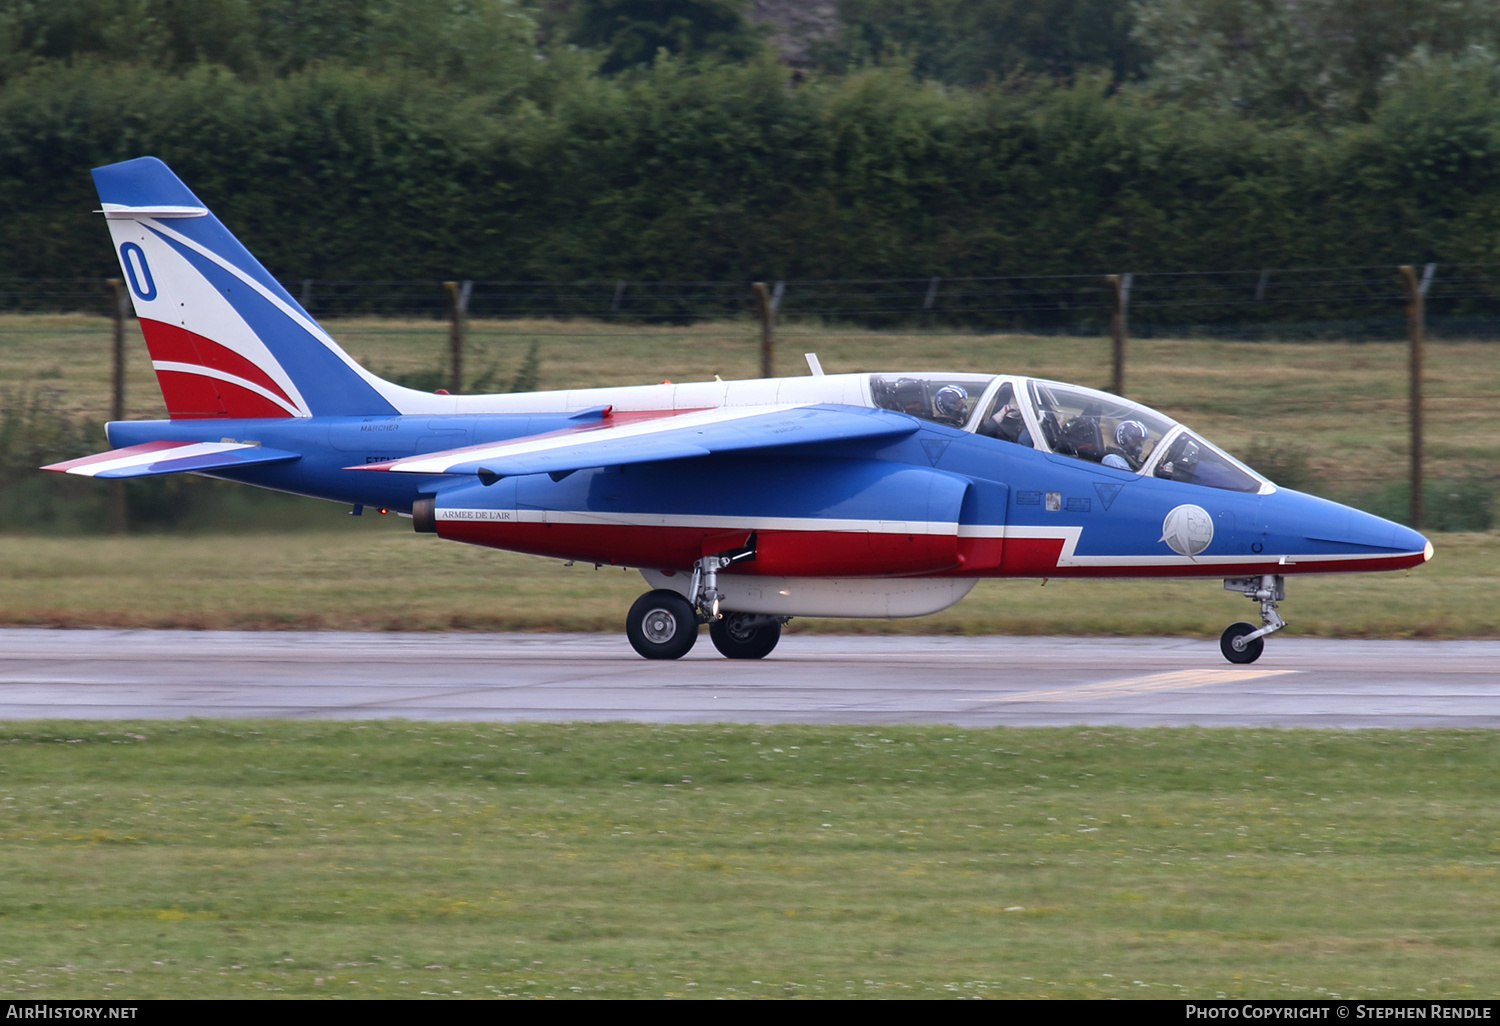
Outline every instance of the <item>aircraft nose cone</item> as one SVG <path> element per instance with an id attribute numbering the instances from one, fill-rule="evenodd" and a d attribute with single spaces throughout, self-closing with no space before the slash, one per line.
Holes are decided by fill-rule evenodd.
<path id="1" fill-rule="evenodd" d="M 1402 552 L 1423 552 L 1423 562 L 1431 559 L 1433 554 L 1432 542 L 1420 533 L 1408 527 L 1398 525 L 1393 540 L 1393 547 Z"/>
<path id="2" fill-rule="evenodd" d="M 1432 547 L 1429 540 L 1418 532 L 1408 527 L 1360 510 L 1348 509 L 1344 541 L 1351 544 L 1401 553 L 1423 553 L 1423 562 L 1431 558 Z"/>
<path id="3" fill-rule="evenodd" d="M 1344 555 L 1356 557 L 1362 554 L 1388 561 L 1392 569 L 1418 565 L 1431 557 L 1431 544 L 1422 534 L 1408 527 L 1357 509 L 1287 489 L 1272 497 L 1276 501 L 1265 503 L 1265 513 L 1274 534 L 1277 525 L 1284 531 L 1285 545 L 1295 548 L 1298 539 L 1312 546 L 1310 552 L 1333 556 Z"/>
<path id="4" fill-rule="evenodd" d="M 1432 549 L 1430 541 L 1420 533 L 1408 527 L 1362 511 L 1350 509 L 1347 541 L 1352 543 L 1404 553 L 1424 553 L 1423 561 L 1430 559 Z"/>

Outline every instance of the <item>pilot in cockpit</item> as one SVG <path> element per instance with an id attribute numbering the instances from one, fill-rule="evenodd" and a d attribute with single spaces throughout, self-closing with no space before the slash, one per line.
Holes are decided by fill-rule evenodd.
<path id="1" fill-rule="evenodd" d="M 933 397 L 933 407 L 935 419 L 956 426 L 962 426 L 966 419 L 966 405 L 969 395 L 960 385 L 948 384 L 937 390 Z"/>
<path id="2" fill-rule="evenodd" d="M 1054 451 L 1094 462 L 1101 462 L 1106 453 L 1101 425 L 1101 411 L 1096 404 L 1091 404 L 1066 422 L 1062 427 L 1057 444 L 1053 446 Z"/>
<path id="3" fill-rule="evenodd" d="M 1113 433 L 1117 448 L 1109 448 L 1101 461 L 1103 465 L 1130 471 L 1137 471 L 1141 468 L 1143 445 L 1149 437 L 1149 430 L 1138 420 L 1131 419 L 1118 422 Z"/>
<path id="4" fill-rule="evenodd" d="M 1013 386 L 1007 382 L 1002 385 L 992 406 L 993 413 L 983 419 L 978 428 L 980 434 L 1029 447 L 1034 447 L 1034 442 L 1016 402 Z"/>

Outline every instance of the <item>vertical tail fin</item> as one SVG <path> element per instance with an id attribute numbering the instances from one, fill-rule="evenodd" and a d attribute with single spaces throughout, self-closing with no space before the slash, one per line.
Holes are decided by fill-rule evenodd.
<path id="1" fill-rule="evenodd" d="M 359 367 L 326 333 L 163 162 L 150 156 L 93 169 L 93 176 L 121 266 L 171 418 L 241 418 L 395 414 L 401 412 L 390 401 L 399 391 Z"/>

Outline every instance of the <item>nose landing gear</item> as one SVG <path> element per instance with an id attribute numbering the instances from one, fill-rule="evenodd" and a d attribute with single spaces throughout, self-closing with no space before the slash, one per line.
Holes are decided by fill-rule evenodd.
<path id="1" fill-rule="evenodd" d="M 1238 664 L 1252 663 L 1261 656 L 1264 646 L 1262 638 L 1287 626 L 1277 611 L 1277 603 L 1285 598 L 1284 577 L 1277 575 L 1263 575 L 1255 577 L 1230 578 L 1224 581 L 1225 590 L 1239 592 L 1259 602 L 1262 625 L 1259 629 L 1246 622 L 1231 624 L 1222 634 L 1220 644 L 1222 653 L 1228 661 Z"/>

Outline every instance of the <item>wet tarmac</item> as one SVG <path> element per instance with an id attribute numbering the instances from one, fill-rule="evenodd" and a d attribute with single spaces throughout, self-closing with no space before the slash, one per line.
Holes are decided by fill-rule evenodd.
<path id="1" fill-rule="evenodd" d="M 1179 639 L 787 636 L 772 656 L 757 662 L 721 658 L 705 637 L 679 662 L 645 661 L 618 635 L 479 635 L 0 629 L 0 719 L 246 717 L 321 719 L 402 718 L 425 720 L 621 720 L 655 722 L 927 723 L 965 725 L 1237 725 L 1293 727 L 1500 727 L 1500 641 L 1378 641 L 1311 639 L 1283 635 L 1269 640 L 1261 661 L 1245 667 L 1223 661 L 1216 642 Z"/>

